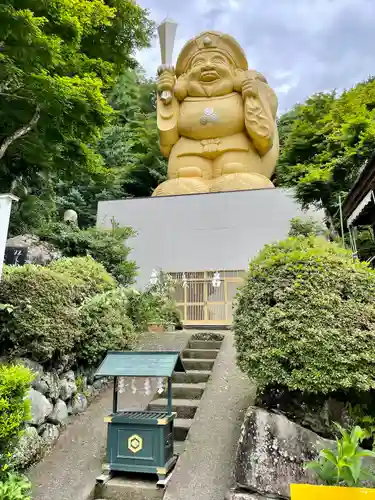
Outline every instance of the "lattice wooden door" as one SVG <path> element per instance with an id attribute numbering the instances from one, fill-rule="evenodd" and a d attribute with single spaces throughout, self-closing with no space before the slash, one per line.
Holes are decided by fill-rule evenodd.
<path id="1" fill-rule="evenodd" d="M 183 273 L 170 273 L 172 277 L 176 280 L 175 299 L 182 316 L 182 320 L 185 325 L 231 325 L 233 320 L 233 303 L 238 287 L 242 285 L 245 272 L 236 270 L 234 271 L 219 271 L 221 283 L 221 287 L 213 287 L 212 281 L 215 273 L 211 271 L 193 272 L 189 272 L 185 273 L 185 280 L 183 280 Z"/>

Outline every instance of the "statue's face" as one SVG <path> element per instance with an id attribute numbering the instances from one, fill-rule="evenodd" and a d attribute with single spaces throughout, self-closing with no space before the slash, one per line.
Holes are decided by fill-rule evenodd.
<path id="1" fill-rule="evenodd" d="M 193 96 L 216 96 L 225 95 L 233 91 L 235 72 L 234 68 L 226 56 L 217 51 L 211 50 L 202 51 L 193 58 L 188 73 L 188 95 Z"/>

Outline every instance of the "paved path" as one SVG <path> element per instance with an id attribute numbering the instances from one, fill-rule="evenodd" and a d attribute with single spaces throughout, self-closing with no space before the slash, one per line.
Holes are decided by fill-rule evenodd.
<path id="1" fill-rule="evenodd" d="M 255 394 L 255 388 L 247 377 L 243 376 L 236 366 L 235 353 L 233 342 L 233 334 L 228 331 L 215 363 L 213 373 L 205 391 L 190 431 L 185 451 L 179 460 L 163 499 L 165 500 L 223 500 L 225 493 L 232 484 L 232 474 L 234 467 L 236 448 L 245 411 L 254 402 Z"/>
<path id="2" fill-rule="evenodd" d="M 106 427 L 103 421 L 104 416 L 110 412 L 112 407 L 112 389 L 108 389 L 99 396 L 90 406 L 87 412 L 74 418 L 60 438 L 53 451 L 28 472 L 33 485 L 33 500 L 86 500 L 95 485 L 95 478 L 101 471 L 101 465 L 105 455 Z M 175 332 L 177 333 L 149 334 L 143 334 L 138 350 L 183 350 L 192 334 L 187 332 Z M 145 408 L 152 396 L 147 397 L 141 391 L 134 396 L 127 391 L 119 400 L 120 407 L 135 408 Z"/>

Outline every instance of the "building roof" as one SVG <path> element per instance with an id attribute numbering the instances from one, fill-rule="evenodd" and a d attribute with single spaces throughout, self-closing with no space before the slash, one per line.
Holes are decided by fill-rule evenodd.
<path id="1" fill-rule="evenodd" d="M 348 225 L 373 225 L 375 222 L 375 207 L 373 203 L 369 203 L 374 199 L 372 193 L 375 189 L 375 151 L 372 156 L 368 159 L 354 185 L 348 194 L 343 204 L 343 215 L 344 219 Z"/>

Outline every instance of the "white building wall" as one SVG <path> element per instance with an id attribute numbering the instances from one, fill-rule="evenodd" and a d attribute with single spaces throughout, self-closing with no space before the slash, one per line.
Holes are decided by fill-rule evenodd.
<path id="1" fill-rule="evenodd" d="M 171 272 L 214 270 L 240 270 L 247 269 L 249 260 L 266 244 L 286 237 L 289 229 L 289 220 L 304 213 L 293 199 L 291 192 L 280 189 L 257 190 L 168 197 L 142 198 L 100 202 L 98 206 L 97 227 L 110 228 L 112 218 L 122 227 L 131 226 L 139 234 L 128 242 L 133 250 L 131 256 L 139 266 L 138 285 L 143 286 L 147 283 L 153 269 L 158 268 Z"/>

